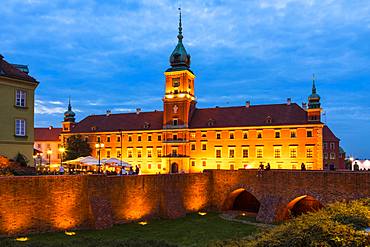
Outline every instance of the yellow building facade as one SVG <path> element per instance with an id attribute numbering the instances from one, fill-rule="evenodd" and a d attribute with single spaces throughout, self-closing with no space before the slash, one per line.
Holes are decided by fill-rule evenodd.
<path id="1" fill-rule="evenodd" d="M 34 94 L 38 83 L 35 79 L 28 75 L 28 69 L 26 66 L 14 65 L 10 64 L 4 60 L 3 56 L 0 55 L 0 112 L 1 116 L 0 123 L 0 155 L 6 156 L 10 159 L 14 159 L 19 153 L 25 156 L 29 165 L 33 166 L 33 153 L 34 131 Z"/>
<path id="2" fill-rule="evenodd" d="M 190 55 L 186 52 L 183 42 L 182 28 L 180 19 L 178 42 L 170 57 L 170 67 L 165 73 L 165 90 L 163 99 L 163 111 L 143 112 L 139 109 L 135 113 L 94 115 L 88 117 L 79 122 L 75 122 L 75 115 L 70 104 L 64 118 L 61 139 L 65 145 L 67 138 L 73 135 L 81 135 L 90 145 L 93 150 L 93 156 L 98 157 L 97 144 L 105 144 L 100 150 L 101 159 L 114 157 L 139 167 L 144 174 L 193 172 L 201 172 L 205 169 L 251 169 L 269 165 L 273 169 L 300 169 L 303 163 L 307 169 L 323 170 L 323 131 L 324 125 L 321 121 L 321 113 L 320 98 L 317 94 L 314 82 L 308 106 L 299 106 L 288 99 L 286 103 L 267 105 L 253 105 L 247 102 L 242 106 L 231 107 L 197 108 L 194 88 L 195 82 L 195 75 L 190 69 Z"/>

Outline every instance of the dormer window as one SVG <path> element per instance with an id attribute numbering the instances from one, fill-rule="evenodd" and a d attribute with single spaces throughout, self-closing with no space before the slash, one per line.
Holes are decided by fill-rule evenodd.
<path id="1" fill-rule="evenodd" d="M 145 122 L 143 127 L 145 128 L 143 129 L 149 129 L 150 127 L 150 123 L 146 122 Z"/>
<path id="2" fill-rule="evenodd" d="M 266 119 L 266 124 L 271 124 L 272 122 L 272 117 L 270 116 L 269 115 Z"/>
<path id="3" fill-rule="evenodd" d="M 210 126 L 210 127 L 214 125 L 215 121 L 213 119 L 209 119 L 208 122 L 208 126 Z"/>

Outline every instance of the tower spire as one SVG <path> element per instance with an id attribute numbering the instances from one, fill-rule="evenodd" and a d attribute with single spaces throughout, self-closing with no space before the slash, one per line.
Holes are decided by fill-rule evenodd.
<path id="1" fill-rule="evenodd" d="M 68 107 L 68 111 L 71 111 L 72 109 L 71 102 L 71 98 L 69 95 L 69 102 Z"/>
<path id="2" fill-rule="evenodd" d="M 178 26 L 179 33 L 177 37 L 178 37 L 178 41 L 181 42 L 182 42 L 183 37 L 182 32 L 182 16 L 181 7 L 178 8 L 179 12 L 179 28 Z"/>
<path id="3" fill-rule="evenodd" d="M 316 94 L 317 93 L 315 83 L 315 74 L 313 74 L 312 79 L 312 94 Z"/>

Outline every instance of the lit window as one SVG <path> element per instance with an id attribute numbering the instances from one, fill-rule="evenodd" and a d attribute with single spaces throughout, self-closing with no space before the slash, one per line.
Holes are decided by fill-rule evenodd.
<path id="1" fill-rule="evenodd" d="M 206 167 L 206 161 L 202 161 L 202 166 L 205 167 Z"/>
<path id="2" fill-rule="evenodd" d="M 121 151 L 119 150 L 117 150 L 116 155 L 117 158 L 121 158 Z"/>
<path id="3" fill-rule="evenodd" d="M 16 90 L 16 103 L 15 101 L 16 106 L 22 107 L 26 107 L 26 92 L 22 90 Z"/>
<path id="4" fill-rule="evenodd" d="M 196 137 L 196 133 L 195 132 L 191 132 L 190 137 L 191 135 L 192 140 L 193 139 Z"/>
<path id="5" fill-rule="evenodd" d="M 127 152 L 127 156 L 128 158 L 132 158 L 133 156 L 133 154 L 132 149 L 128 149 Z"/>
<path id="6" fill-rule="evenodd" d="M 194 168 L 195 164 L 195 161 L 191 161 L 191 164 Z"/>
<path id="7" fill-rule="evenodd" d="M 311 130 L 307 130 L 307 137 L 312 137 L 313 135 L 313 131 Z"/>
<path id="8" fill-rule="evenodd" d="M 230 164 L 230 170 L 234 170 L 234 164 Z"/>
<path id="9" fill-rule="evenodd" d="M 312 158 L 313 156 L 313 147 L 306 147 L 306 158 Z"/>
<path id="10" fill-rule="evenodd" d="M 297 158 L 297 147 L 290 147 L 290 158 Z"/>
<path id="11" fill-rule="evenodd" d="M 152 157 L 152 149 L 147 149 L 147 157 L 150 158 Z"/>
<path id="12" fill-rule="evenodd" d="M 140 158 L 142 157 L 142 150 L 141 149 L 137 149 L 137 157 Z"/>
<path id="13" fill-rule="evenodd" d="M 249 156 L 249 149 L 247 148 L 243 148 L 242 153 L 243 151 L 243 158 L 248 158 Z"/>
<path id="14" fill-rule="evenodd" d="M 290 134 L 291 138 L 296 138 L 297 135 L 296 130 L 291 130 Z"/>
<path id="15" fill-rule="evenodd" d="M 15 130 L 15 135 L 18 136 L 26 136 L 26 121 L 23 119 L 16 119 L 15 122 L 16 127 Z"/>
<path id="16" fill-rule="evenodd" d="M 162 149 L 161 148 L 157 148 L 157 157 L 161 157 L 162 155 Z"/>
<path id="17" fill-rule="evenodd" d="M 275 131 L 275 138 L 280 138 L 280 131 Z"/>
<path id="18" fill-rule="evenodd" d="M 274 158 L 281 158 L 281 147 L 274 147 Z"/>
<path id="19" fill-rule="evenodd" d="M 335 153 L 331 152 L 330 155 L 330 159 L 333 160 L 335 159 Z"/>
<path id="20" fill-rule="evenodd" d="M 216 158 L 221 158 L 222 154 L 221 156 L 221 149 L 216 149 Z"/>
<path id="21" fill-rule="evenodd" d="M 107 149 L 106 157 L 109 159 L 111 156 L 111 152 L 108 150 Z"/>
<path id="22" fill-rule="evenodd" d="M 229 151 L 229 158 L 234 158 L 235 156 L 235 149 L 234 148 L 230 148 Z"/>
<path id="23" fill-rule="evenodd" d="M 148 164 L 148 169 L 151 169 L 151 164 Z"/>
<path id="24" fill-rule="evenodd" d="M 259 158 L 263 158 L 263 147 L 257 147 L 256 150 L 256 157 Z"/>
<path id="25" fill-rule="evenodd" d="M 160 171 L 161 168 L 161 164 L 158 164 L 157 167 Z"/>

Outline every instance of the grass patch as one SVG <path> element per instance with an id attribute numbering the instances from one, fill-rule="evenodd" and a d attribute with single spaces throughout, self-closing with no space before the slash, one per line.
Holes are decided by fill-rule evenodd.
<path id="1" fill-rule="evenodd" d="M 103 230 L 76 231 L 76 236 L 68 236 L 63 233 L 48 233 L 28 236 L 30 241 L 23 243 L 16 242 L 12 239 L 0 239 L 0 246 L 81 246 L 166 246 L 165 243 L 170 244 L 167 246 L 206 246 L 214 241 L 220 240 L 240 238 L 248 236 L 257 231 L 257 227 L 239 223 L 227 221 L 220 218 L 218 214 L 214 213 L 209 213 L 203 217 L 197 214 L 190 214 L 183 218 L 172 220 L 159 219 L 148 221 L 148 225 L 141 225 L 136 223 L 117 225 L 109 229 Z M 162 244 L 157 242 L 162 240 Z"/>

